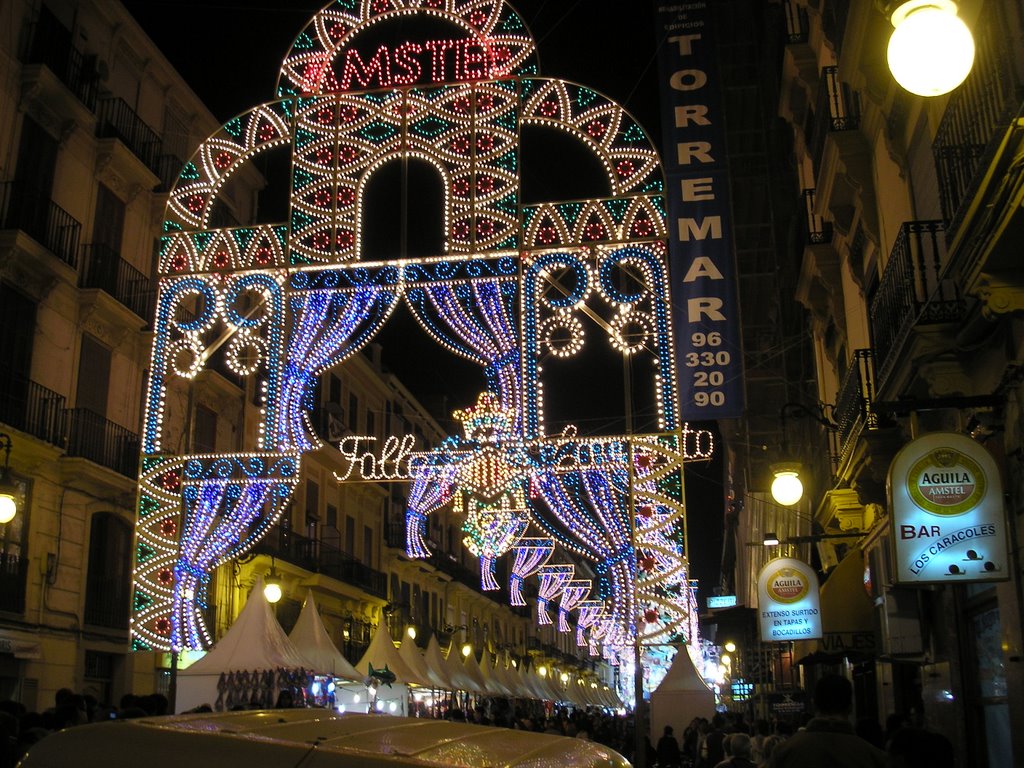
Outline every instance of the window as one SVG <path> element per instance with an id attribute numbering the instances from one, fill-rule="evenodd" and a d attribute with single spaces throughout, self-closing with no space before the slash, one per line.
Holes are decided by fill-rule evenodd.
<path id="1" fill-rule="evenodd" d="M 345 522 L 345 552 L 354 558 L 355 544 L 355 520 L 351 515 L 347 515 Z"/>
<path id="2" fill-rule="evenodd" d="M 0 422 L 24 429 L 28 412 L 29 374 L 31 368 L 37 303 L 7 283 L 0 283 Z"/>
<path id="3" fill-rule="evenodd" d="M 376 431 L 375 416 L 374 412 L 368 409 L 366 412 L 366 434 L 370 436 L 376 436 Z"/>
<path id="4" fill-rule="evenodd" d="M 369 526 L 364 526 L 363 545 L 363 563 L 369 567 L 373 567 L 373 538 L 374 540 L 373 529 Z"/>
<path id="5" fill-rule="evenodd" d="M 320 517 L 319 512 L 319 485 L 314 481 L 308 479 L 306 484 L 305 505 L 305 509 L 307 525 L 314 524 L 319 521 Z"/>
<path id="6" fill-rule="evenodd" d="M 107 411 L 107 407 L 111 358 L 110 350 L 93 337 L 84 333 L 82 337 L 77 385 L 76 404 L 78 409 L 85 409 L 105 418 Z"/>
<path id="7" fill-rule="evenodd" d="M 98 626 L 127 630 L 131 589 L 131 526 L 114 513 L 98 513 L 93 516 L 90 529 L 88 570 L 86 585 L 85 623 Z"/>
<path id="8" fill-rule="evenodd" d="M 342 385 L 341 380 L 335 373 L 330 373 L 328 381 L 328 396 L 329 402 L 335 403 L 341 406 L 342 398 Z"/>
<path id="9" fill-rule="evenodd" d="M 25 606 L 25 597 L 28 559 L 24 551 L 25 523 L 28 515 L 27 486 L 12 474 L 11 479 L 20 491 L 17 501 L 19 512 L 9 523 L 0 526 L 0 611 L 15 613 L 23 613 Z"/>
<path id="10" fill-rule="evenodd" d="M 202 405 L 198 405 L 195 412 L 193 434 L 193 448 L 194 452 L 211 453 L 216 450 L 217 416 L 216 412 Z"/>
<path id="11" fill-rule="evenodd" d="M 358 422 L 358 396 L 354 393 L 350 393 L 347 420 L 348 426 L 351 431 L 357 434 L 359 433 Z"/>

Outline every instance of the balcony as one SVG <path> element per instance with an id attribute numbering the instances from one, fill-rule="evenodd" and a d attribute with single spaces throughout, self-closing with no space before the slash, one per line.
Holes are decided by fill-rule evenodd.
<path id="1" fill-rule="evenodd" d="M 12 370 L 0 368 L 0 422 L 38 438 L 54 446 L 62 445 L 65 432 L 65 415 L 66 401 L 64 397 Z"/>
<path id="2" fill-rule="evenodd" d="M 97 139 L 118 139 L 149 169 L 158 175 L 159 167 L 158 158 L 161 147 L 161 139 L 137 114 L 123 99 L 116 97 L 107 97 L 99 101 L 97 113 L 98 117 L 96 128 Z"/>
<path id="3" fill-rule="evenodd" d="M 815 212 L 815 189 L 806 189 L 801 192 L 801 197 L 804 214 L 804 242 L 808 245 L 820 245 L 831 244 L 833 235 L 832 223 L 826 220 Z"/>
<path id="4" fill-rule="evenodd" d="M 383 599 L 387 599 L 387 578 L 385 574 L 362 563 L 336 546 L 300 535 L 282 527 L 276 527 L 254 547 L 254 553 L 270 555 L 313 573 L 322 574 L 342 582 L 359 587 L 370 594 Z"/>
<path id="5" fill-rule="evenodd" d="M 170 190 L 178 180 L 180 174 L 183 169 L 185 162 L 173 154 L 159 154 L 156 159 L 156 167 L 153 169 L 160 180 L 160 191 L 166 192 Z"/>
<path id="6" fill-rule="evenodd" d="M 21 60 L 26 65 L 44 65 L 62 82 L 89 111 L 95 110 L 99 79 L 95 64 L 95 57 L 85 55 L 71 44 L 71 31 L 65 27 L 43 6 L 38 19 L 32 24 L 29 34 L 29 41 Z"/>
<path id="7" fill-rule="evenodd" d="M 789 45 L 808 42 L 808 36 L 809 28 L 806 8 L 798 4 L 797 0 L 787 0 L 783 3 L 785 18 L 785 42 Z"/>
<path id="8" fill-rule="evenodd" d="M 23 613 L 25 609 L 25 594 L 27 581 L 28 559 L 15 554 L 2 553 L 0 557 L 0 612 L 15 613 Z"/>
<path id="9" fill-rule="evenodd" d="M 69 457 L 81 457 L 112 470 L 126 477 L 137 478 L 140 443 L 138 435 L 108 420 L 99 414 L 83 408 L 65 410 L 69 428 L 65 455 Z"/>
<path id="10" fill-rule="evenodd" d="M 860 109 L 858 96 L 848 85 L 839 79 L 838 66 L 823 67 L 820 73 L 819 87 L 813 122 L 810 126 L 810 135 L 806 137 L 814 167 L 816 176 L 821 168 L 826 140 L 829 136 L 858 130 L 860 123 Z"/>
<path id="11" fill-rule="evenodd" d="M 943 215 L 951 239 L 957 232 L 966 214 L 967 204 L 972 200 L 986 169 L 1007 132 L 1020 105 L 1022 85 L 1015 62 L 1016 43 L 1011 37 L 1011 27 L 1004 18 L 1004 8 L 999 4 L 990 4 L 979 17 L 973 31 L 976 53 L 971 73 L 962 85 L 951 94 L 933 143 Z"/>
<path id="12" fill-rule="evenodd" d="M 875 360 L 874 350 L 860 349 L 855 351 L 853 360 L 842 382 L 832 414 L 834 422 L 839 426 L 836 431 L 838 463 L 837 474 L 842 472 L 842 468 L 848 465 L 858 440 L 863 431 L 867 429 L 876 429 L 879 425 L 878 415 L 871 409 L 875 398 L 874 364 Z"/>
<path id="13" fill-rule="evenodd" d="M 101 289 L 141 318 L 148 319 L 152 316 L 152 301 L 153 295 L 149 278 L 144 274 L 122 259 L 117 251 L 106 245 L 98 243 L 83 246 L 83 272 L 80 287 L 90 289 Z"/>
<path id="14" fill-rule="evenodd" d="M 31 237 L 69 267 L 76 268 L 81 224 L 62 208 L 54 203 L 47 194 L 22 181 L 8 181 L 0 183 L 0 230 L 20 230 Z"/>
<path id="15" fill-rule="evenodd" d="M 957 286 L 952 280 L 939 278 L 945 265 L 944 224 L 939 221 L 917 221 L 904 223 L 892 249 L 876 293 L 871 301 L 869 312 L 873 347 L 875 351 L 877 379 L 880 389 L 884 386 L 899 359 L 907 359 L 904 348 L 914 328 L 923 325 L 960 322 L 964 317 L 965 302 Z"/>
<path id="16" fill-rule="evenodd" d="M 129 625 L 130 584 L 123 578 L 102 577 L 98 578 L 90 578 L 87 590 L 84 618 L 86 624 L 105 628 L 127 630 Z"/>

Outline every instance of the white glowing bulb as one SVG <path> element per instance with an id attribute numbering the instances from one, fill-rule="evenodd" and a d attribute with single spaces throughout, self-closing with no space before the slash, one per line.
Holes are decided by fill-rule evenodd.
<path id="1" fill-rule="evenodd" d="M 945 94 L 960 85 L 971 71 L 975 53 L 975 46 L 970 30 L 958 16 L 956 3 L 951 0 L 909 0 L 894 11 L 890 20 L 895 28 L 888 45 L 887 58 L 889 67 L 896 81 L 910 93 L 928 97 Z"/>

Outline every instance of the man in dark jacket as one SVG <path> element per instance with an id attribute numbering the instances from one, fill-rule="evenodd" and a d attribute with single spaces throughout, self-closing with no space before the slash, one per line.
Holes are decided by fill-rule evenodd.
<path id="1" fill-rule="evenodd" d="M 849 720 L 852 707 L 853 688 L 849 681 L 840 675 L 826 675 L 818 681 L 814 693 L 814 702 L 817 716 L 809 721 L 805 728 L 774 748 L 769 764 L 773 768 L 817 768 L 821 766 L 832 768 L 885 768 L 888 764 L 886 754 L 858 736 Z"/>
<path id="2" fill-rule="evenodd" d="M 673 734 L 673 728 L 667 724 L 664 728 L 664 734 L 659 740 L 656 750 L 656 759 L 658 768 L 678 768 L 681 764 L 681 755 L 678 743 Z"/>

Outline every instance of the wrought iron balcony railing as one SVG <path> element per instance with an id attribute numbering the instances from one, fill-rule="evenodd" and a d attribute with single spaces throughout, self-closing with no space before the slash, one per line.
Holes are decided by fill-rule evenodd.
<path id="1" fill-rule="evenodd" d="M 876 429 L 879 425 L 878 415 L 873 410 L 873 403 L 875 399 L 874 351 L 870 349 L 859 349 L 854 352 L 854 357 L 841 385 L 832 414 L 834 420 L 838 427 L 836 434 L 838 441 L 839 468 L 844 466 L 850 456 L 858 438 L 865 429 Z"/>
<path id="2" fill-rule="evenodd" d="M 23 181 L 8 181 L 0 183 L 0 230 L 18 229 L 26 233 L 50 251 L 60 260 L 72 267 L 76 267 L 81 224 L 66 211 L 52 201 L 48 194 Z"/>
<path id="3" fill-rule="evenodd" d="M 821 69 L 819 88 L 811 131 L 812 135 L 807 137 L 816 175 L 820 167 L 826 140 L 829 133 L 857 130 L 860 124 L 860 109 L 858 96 L 847 84 L 839 79 L 838 67 L 830 66 Z"/>
<path id="4" fill-rule="evenodd" d="M 66 410 L 69 429 L 66 448 L 67 456 L 84 458 L 113 470 L 127 477 L 134 478 L 138 473 L 138 461 L 140 446 L 139 435 L 108 420 L 96 412 L 83 408 Z"/>
<path id="5" fill-rule="evenodd" d="M 27 582 L 28 560 L 16 554 L 0 553 L 0 612 L 15 613 L 23 613 L 25 609 L 25 595 Z"/>
<path id="6" fill-rule="evenodd" d="M 143 163 L 155 173 L 159 172 L 158 156 L 161 148 L 161 141 L 156 132 L 151 129 L 123 99 L 116 97 L 105 97 L 99 101 L 97 112 L 98 118 L 96 129 L 98 138 L 116 138 L 126 145 Z"/>
<path id="7" fill-rule="evenodd" d="M 805 224 L 805 243 L 812 245 L 818 245 L 831 243 L 833 234 L 832 223 L 824 219 L 815 213 L 815 189 L 804 189 L 802 193 L 802 203 L 805 216 L 804 220 Z"/>
<path id="8" fill-rule="evenodd" d="M 798 4 L 797 0 L 785 0 L 783 5 L 785 16 L 785 44 L 807 43 L 808 39 L 808 20 L 806 8 Z"/>
<path id="9" fill-rule="evenodd" d="M 131 590 L 128 580 L 111 577 L 89 578 L 87 587 L 84 620 L 86 624 L 113 629 L 128 629 L 130 614 L 129 610 Z"/>
<path id="10" fill-rule="evenodd" d="M 43 6 L 38 19 L 31 26 L 27 45 L 22 59 L 24 64 L 43 64 L 90 110 L 95 110 L 99 80 L 94 56 L 87 56 L 68 42 L 72 34 Z"/>
<path id="11" fill-rule="evenodd" d="M 156 166 L 155 170 L 157 175 L 161 179 L 160 191 L 169 191 L 176 182 L 185 164 L 182 160 L 175 155 L 171 154 L 159 154 L 156 159 Z"/>
<path id="12" fill-rule="evenodd" d="M 884 383 L 899 356 L 900 349 L 915 325 L 958 321 L 964 314 L 964 301 L 956 284 L 949 279 L 940 279 L 945 262 L 944 224 L 939 221 L 904 222 L 885 266 L 879 286 L 871 301 L 869 313 L 873 347 L 875 351 L 878 383 Z"/>
<path id="13" fill-rule="evenodd" d="M 52 445 L 63 445 L 66 419 L 65 415 L 66 403 L 65 397 L 35 382 L 18 372 L 0 366 L 0 422 L 9 426 L 37 437 Z"/>
<path id="14" fill-rule="evenodd" d="M 81 282 L 81 288 L 93 288 L 103 290 L 141 318 L 148 320 L 152 315 L 152 304 L 153 293 L 150 280 L 146 275 L 122 259 L 117 251 L 101 242 L 83 246 L 83 263 L 84 267 Z"/>
<path id="15" fill-rule="evenodd" d="M 956 232 L 974 190 L 984 175 L 987 157 L 992 155 L 1024 98 L 1024 87 L 1015 60 L 1016 43 L 1011 37 L 1011 26 L 1005 22 L 1003 3 L 990 3 L 979 17 L 973 30 L 976 53 L 971 73 L 962 85 L 951 94 L 933 143 L 942 211 L 950 237 Z"/>
<path id="16" fill-rule="evenodd" d="M 333 545 L 294 533 L 288 529 L 277 526 L 254 547 L 253 552 L 270 555 L 314 573 L 320 573 L 343 582 L 357 586 L 369 593 L 383 599 L 387 598 L 387 575 L 362 563 L 348 553 Z"/>

